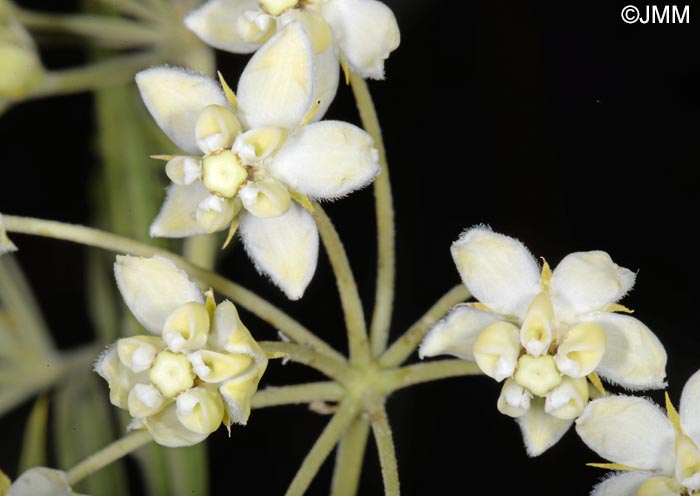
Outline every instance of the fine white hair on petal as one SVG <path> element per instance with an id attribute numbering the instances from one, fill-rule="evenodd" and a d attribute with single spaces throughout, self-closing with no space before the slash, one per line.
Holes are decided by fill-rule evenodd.
<path id="1" fill-rule="evenodd" d="M 173 311 L 187 303 L 192 302 L 204 303 L 203 295 L 195 283 L 191 282 L 186 273 L 177 267 L 169 260 L 158 255 L 148 258 L 125 255 L 117 256 L 114 271 L 118 287 L 127 305 L 137 319 L 146 329 L 155 334 L 161 334 L 167 319 Z"/>
<path id="2" fill-rule="evenodd" d="M 700 447 L 700 371 L 694 373 L 686 383 L 681 396 L 679 411 L 681 424 L 684 432 Z"/>
<path id="3" fill-rule="evenodd" d="M 419 357 L 422 358 L 445 354 L 472 361 L 474 360 L 473 349 L 474 342 L 482 331 L 491 324 L 501 320 L 497 315 L 465 305 L 459 305 L 451 310 L 447 316 L 434 325 L 423 340 L 419 348 Z"/>
<path id="4" fill-rule="evenodd" d="M 195 135 L 195 127 L 197 119 L 203 109 L 210 105 L 228 106 L 227 100 L 220 86 L 213 80 L 207 76 L 184 69 L 164 66 L 160 66 L 147 69 L 137 73 L 135 79 L 142 98 L 149 111 L 159 126 L 175 144 L 187 153 L 194 154 L 200 154 Z"/>
<path id="5" fill-rule="evenodd" d="M 623 472 L 611 472 L 602 480 L 596 485 L 591 493 L 591 496 L 637 496 L 639 487 L 648 479 L 654 475 L 650 473 L 639 471 L 627 471 Z"/>
<path id="6" fill-rule="evenodd" d="M 290 136 L 282 148 L 267 166 L 271 174 L 285 182 L 295 190 L 315 198 L 330 199 L 341 197 L 370 183 L 380 172 L 378 153 L 370 135 L 356 126 L 341 121 L 323 121 L 305 126 Z"/>
<path id="7" fill-rule="evenodd" d="M 319 245 L 318 232 L 315 221 L 309 213 L 294 201 L 288 211 L 279 217 L 267 218 L 260 218 L 247 212 L 241 213 L 240 232 L 244 247 L 259 272 L 266 274 L 292 301 L 302 297 L 316 269 Z"/>
<path id="8" fill-rule="evenodd" d="M 522 416 L 516 419 L 521 430 L 527 453 L 530 457 L 534 457 L 539 456 L 559 441 L 569 429 L 573 422 L 572 420 L 562 420 L 545 413 L 544 408 L 544 398 L 533 398 L 531 402 L 530 409 Z"/>
<path id="9" fill-rule="evenodd" d="M 312 100 L 314 93 L 314 55 L 310 40 L 299 22 L 292 22 L 265 43 L 250 60 L 240 77 L 237 94 L 239 110 L 238 116 L 245 129 L 250 129 L 267 126 L 275 126 L 293 129 L 300 125 L 312 106 Z"/>
<path id="10" fill-rule="evenodd" d="M 158 215 L 150 226 L 150 237 L 171 237 L 175 238 L 186 237 L 201 234 L 205 232 L 196 219 L 197 210 L 200 203 L 210 195 L 199 180 L 189 185 L 181 185 L 173 184 L 167 188 L 166 198 Z"/>
<path id="11" fill-rule="evenodd" d="M 550 285 L 553 300 L 557 306 L 568 307 L 575 314 L 582 314 L 602 310 L 624 297 L 634 284 L 636 276 L 634 272 L 615 264 L 607 253 L 603 251 L 590 251 L 569 254 L 560 262 L 553 272 Z"/>
<path id="12" fill-rule="evenodd" d="M 642 470 L 658 471 L 667 474 L 672 473 L 674 465 L 674 443 L 675 435 L 674 428 L 664 412 L 655 404 L 644 398 L 625 396 L 608 396 L 590 402 L 576 421 L 576 431 L 587 446 L 606 460 Z"/>
<path id="13" fill-rule="evenodd" d="M 653 389 L 660 389 L 665 387 L 667 355 L 664 347 L 654 333 L 639 320 L 631 316 L 604 312 L 587 315 L 583 321 L 598 323 L 605 332 L 607 340 L 604 354 L 597 369 L 598 374 L 611 383 L 618 384 L 630 390 Z"/>
<path id="14" fill-rule="evenodd" d="M 540 270 L 536 260 L 521 242 L 508 236 L 494 232 L 487 226 L 480 225 L 468 229 L 452 244 L 451 251 L 453 258 L 463 282 L 476 299 L 497 313 L 515 316 L 522 319 L 531 301 L 540 292 Z"/>

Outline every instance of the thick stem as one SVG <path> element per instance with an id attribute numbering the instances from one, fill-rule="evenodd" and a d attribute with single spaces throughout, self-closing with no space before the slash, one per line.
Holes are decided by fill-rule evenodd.
<path id="1" fill-rule="evenodd" d="M 262 390 L 258 390 L 252 399 L 251 404 L 252 408 L 263 408 L 275 406 L 297 404 L 306 404 L 318 401 L 329 401 L 334 402 L 339 401 L 345 396 L 345 390 L 335 382 L 329 381 L 320 382 L 278 387 L 268 387 Z"/>
<path id="2" fill-rule="evenodd" d="M 396 340 L 386 352 L 381 357 L 379 361 L 382 367 L 387 368 L 396 367 L 406 359 L 415 350 L 427 333 L 431 326 L 441 318 L 455 305 L 467 299 L 471 296 L 467 289 L 461 284 L 456 286 L 443 296 L 415 323 L 400 337 Z"/>
<path id="3" fill-rule="evenodd" d="M 422 383 L 450 377 L 466 376 L 471 375 L 479 375 L 483 373 L 476 363 L 458 359 L 452 360 L 443 360 L 416 364 L 401 368 L 388 370 L 382 373 L 382 382 L 384 390 L 387 395 L 399 389 Z"/>
<path id="4" fill-rule="evenodd" d="M 342 436 L 346 433 L 349 427 L 358 415 L 360 408 L 356 400 L 348 398 L 340 404 L 338 409 L 321 434 L 307 455 L 286 492 L 286 496 L 302 496 L 308 488 L 321 466 Z"/>
<path id="5" fill-rule="evenodd" d="M 370 359 L 366 327 L 362 305 L 358 290 L 345 249 L 332 223 L 322 208 L 318 203 L 314 203 L 314 210 L 313 214 L 317 224 L 321 238 L 328 254 L 336 279 L 344 315 L 348 335 L 350 363 L 365 365 L 369 363 Z"/>
<path id="6" fill-rule="evenodd" d="M 371 425 L 378 451 L 384 485 L 384 490 L 385 496 L 398 496 L 400 492 L 399 480 L 397 462 L 392 433 L 384 403 L 378 400 L 376 405 L 369 410 Z"/>
<path id="7" fill-rule="evenodd" d="M 364 129 L 371 135 L 379 152 L 379 160 L 381 168 L 381 172 L 374 182 L 374 188 L 376 204 L 376 216 L 378 235 L 378 266 L 375 296 L 375 302 L 370 329 L 370 345 L 373 356 L 379 356 L 386 348 L 388 340 L 393 307 L 395 276 L 395 234 L 393 201 L 386 154 L 378 118 L 370 92 L 364 79 L 353 73 L 351 77 L 351 84 Z"/>
<path id="8" fill-rule="evenodd" d="M 137 431 L 126 436 L 116 441 L 79 463 L 67 472 L 68 481 L 70 486 L 73 486 L 87 477 L 104 467 L 152 441 L 152 435 L 147 431 Z"/>
<path id="9" fill-rule="evenodd" d="M 33 218 L 3 215 L 7 231 L 53 238 L 138 256 L 148 257 L 158 254 L 167 258 L 194 277 L 207 283 L 213 288 L 280 330 L 291 339 L 337 361 L 346 361 L 343 356 L 314 334 L 284 312 L 252 292 L 215 273 L 192 264 L 184 258 L 172 253 L 144 243 L 103 231 L 88 227 Z"/>
<path id="10" fill-rule="evenodd" d="M 38 31 L 55 31 L 93 38 L 112 47 L 133 47 L 158 43 L 162 37 L 158 30 L 144 24 L 121 18 L 87 14 L 65 15 L 17 9 L 16 13 L 19 21 L 30 29 Z"/>
<path id="11" fill-rule="evenodd" d="M 344 363 L 314 351 L 304 346 L 292 343 L 288 343 L 276 341 L 262 341 L 258 342 L 265 352 L 270 353 L 284 353 L 291 361 L 304 364 L 321 372 L 331 378 L 339 382 L 348 383 L 353 379 L 353 371 Z"/>
<path id="12" fill-rule="evenodd" d="M 343 437 L 339 444 L 336 457 L 331 489 L 331 496 L 356 496 L 358 489 L 360 476 L 362 471 L 363 461 L 369 433 L 369 423 L 367 419 L 358 417 L 353 423 Z"/>

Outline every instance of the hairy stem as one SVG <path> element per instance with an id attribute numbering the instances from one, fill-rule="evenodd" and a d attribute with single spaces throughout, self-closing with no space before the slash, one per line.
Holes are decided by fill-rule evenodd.
<path id="1" fill-rule="evenodd" d="M 148 257 L 158 254 L 167 258 L 194 277 L 207 283 L 213 288 L 280 330 L 295 341 L 337 361 L 346 361 L 343 356 L 314 334 L 284 312 L 254 293 L 215 273 L 192 264 L 184 258 L 165 250 L 127 238 L 89 227 L 33 218 L 3 215 L 7 231 L 53 238 L 138 256 Z"/>
<path id="2" fill-rule="evenodd" d="M 386 348 L 388 340 L 393 306 L 395 278 L 395 233 L 393 200 L 385 148 L 378 118 L 373 101 L 365 80 L 361 77 L 353 73 L 350 79 L 353 91 L 364 129 L 373 137 L 375 146 L 379 152 L 379 159 L 381 172 L 374 182 L 374 187 L 376 206 L 376 216 L 378 236 L 378 266 L 375 296 L 375 302 L 370 329 L 370 345 L 373 356 L 379 356 Z"/>
<path id="3" fill-rule="evenodd" d="M 364 456 L 369 433 L 369 423 L 367 419 L 358 416 L 340 442 L 337 451 L 331 489 L 331 496 L 354 496 L 357 494 Z"/>
<path id="4" fill-rule="evenodd" d="M 367 333 L 363 309 L 358 290 L 345 249 L 332 223 L 322 208 L 318 203 L 314 203 L 314 210 L 313 214 L 317 224 L 321 238 L 328 254 L 335 275 L 347 328 L 350 357 L 350 362 L 354 364 L 369 364 L 370 358 L 367 337 Z"/>
<path id="5" fill-rule="evenodd" d="M 467 299 L 471 296 L 466 288 L 461 284 L 456 286 L 443 296 L 415 323 L 400 337 L 398 338 L 380 358 L 379 363 L 386 368 L 395 367 L 404 361 L 417 347 L 425 336 L 432 325 L 440 319 L 455 305 Z"/>
<path id="6" fill-rule="evenodd" d="M 358 404 L 355 399 L 348 398 L 340 404 L 338 409 L 321 434 L 307 455 L 286 492 L 287 496 L 302 496 L 308 488 L 321 466 L 335 446 L 359 413 L 360 409 Z"/>
<path id="7" fill-rule="evenodd" d="M 369 413 L 373 435 L 377 446 L 381 467 L 385 496 L 398 496 L 400 492 L 399 480 L 397 462 L 392 433 L 384 403 L 378 400 L 376 405 L 370 409 Z"/>
<path id="8" fill-rule="evenodd" d="M 73 486 L 87 477 L 104 467 L 152 441 L 152 435 L 147 431 L 138 431 L 127 435 L 111 444 L 79 463 L 67 472 L 69 485 Z"/>
<path id="9" fill-rule="evenodd" d="M 329 381 L 319 382 L 277 387 L 268 387 L 262 390 L 258 390 L 252 399 L 252 408 L 263 408 L 275 406 L 295 404 L 305 404 L 317 401 L 339 401 L 345 396 L 345 390 L 335 382 Z"/>
<path id="10" fill-rule="evenodd" d="M 383 372 L 382 377 L 382 381 L 386 395 L 394 391 L 414 385 L 445 378 L 472 375 L 479 375 L 483 373 L 476 363 L 458 359 L 452 360 L 443 360 L 416 364 L 397 369 L 393 369 Z"/>
<path id="11" fill-rule="evenodd" d="M 292 343 L 288 343 L 276 341 L 262 341 L 258 342 L 265 352 L 270 353 L 284 353 L 292 361 L 306 365 L 319 371 L 338 382 L 347 383 L 352 379 L 353 375 L 352 370 L 344 363 L 300 345 Z"/>

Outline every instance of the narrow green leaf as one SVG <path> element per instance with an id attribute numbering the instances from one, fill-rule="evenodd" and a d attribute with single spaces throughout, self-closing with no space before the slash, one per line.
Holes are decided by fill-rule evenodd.
<path id="1" fill-rule="evenodd" d="M 46 395 L 42 394 L 36 400 L 28 418 L 24 434 L 21 453 L 19 463 L 19 474 L 32 467 L 39 466 L 45 466 L 47 458 L 46 453 L 46 438 L 48 414 L 48 399 Z"/>

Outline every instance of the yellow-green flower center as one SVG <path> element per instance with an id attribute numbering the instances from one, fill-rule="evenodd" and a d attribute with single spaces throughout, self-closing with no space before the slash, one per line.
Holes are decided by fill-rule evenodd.
<path id="1" fill-rule="evenodd" d="M 186 356 L 182 354 L 165 350 L 158 353 L 149 372 L 149 377 L 152 383 L 165 397 L 172 398 L 185 391 L 193 387 L 195 376 L 191 365 Z"/>
<path id="2" fill-rule="evenodd" d="M 301 0 L 260 0 L 259 4 L 262 9 L 270 15 L 277 16 L 281 14 L 290 9 L 294 8 L 298 6 Z"/>
<path id="3" fill-rule="evenodd" d="M 514 376 L 515 382 L 527 389 L 537 396 L 543 396 L 557 386 L 562 383 L 562 377 L 552 356 L 548 355 L 533 357 L 529 355 L 522 355 L 518 361 L 518 367 Z"/>
<path id="4" fill-rule="evenodd" d="M 203 170 L 203 185 L 211 192 L 227 198 L 233 198 L 236 194 L 241 186 L 245 183 L 248 177 L 247 171 L 236 154 L 229 150 L 225 150 L 205 157 L 202 164 Z"/>

